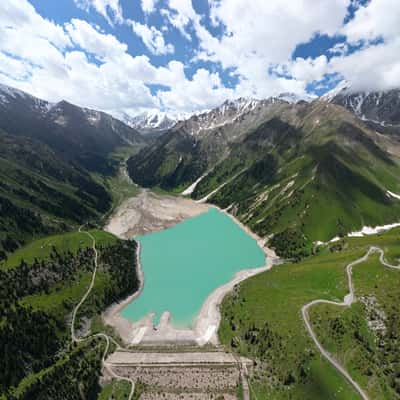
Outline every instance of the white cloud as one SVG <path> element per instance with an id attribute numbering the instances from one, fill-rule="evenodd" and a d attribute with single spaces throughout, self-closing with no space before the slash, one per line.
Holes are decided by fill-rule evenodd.
<path id="1" fill-rule="evenodd" d="M 168 20 L 168 28 L 179 30 L 191 43 L 184 41 L 190 52 L 181 60 L 173 60 L 162 66 L 154 66 L 147 55 L 133 55 L 128 52 L 128 46 L 112 34 L 102 32 L 95 26 L 83 20 L 73 19 L 62 26 L 40 16 L 27 0 L 1 0 L 0 5 L 0 81 L 52 101 L 64 99 L 82 106 L 99 109 L 116 114 L 126 109 L 131 113 L 161 106 L 175 113 L 197 111 L 215 106 L 227 99 L 241 96 L 266 97 L 288 91 L 303 95 L 309 82 L 325 82 L 327 74 L 338 74 L 351 82 L 355 89 L 388 89 L 400 86 L 400 25 L 399 20 L 400 3 L 389 0 L 372 0 L 365 6 L 360 5 L 353 20 L 343 26 L 349 0 L 322 0 L 316 4 L 314 0 L 294 0 L 290 2 L 283 0 L 253 0 L 245 5 L 242 0 L 210 0 L 212 21 L 223 32 L 217 37 L 213 36 L 204 23 L 204 18 L 196 13 L 190 0 L 166 0 L 163 14 Z M 167 44 L 159 26 L 151 26 L 129 20 L 122 21 L 122 11 L 117 0 L 78 0 L 82 8 L 95 10 L 111 21 L 128 23 L 153 54 L 165 54 L 174 52 L 173 44 Z M 331 35 L 345 34 L 348 39 L 331 48 L 328 54 L 313 58 L 299 58 L 292 60 L 293 51 L 299 43 L 311 40 L 316 33 Z M 197 60 L 207 60 L 214 64 L 212 70 L 229 69 L 229 74 L 238 80 L 234 88 L 224 86 L 221 73 L 194 66 Z M 157 0 L 142 0 L 142 7 L 146 15 L 154 11 Z M 351 54 L 353 43 L 361 43 L 360 49 Z M 151 91 L 152 84 L 162 86 L 156 93 Z M 191 58 L 190 70 L 182 61 Z"/>
<path id="2" fill-rule="evenodd" d="M 101 33 L 85 21 L 74 19 L 63 27 L 42 18 L 28 2 L 23 0 L 17 2 L 10 0 L 3 0 L 0 4 L 0 80 L 4 83 L 21 89 L 50 101 L 57 101 L 64 99 L 79 105 L 110 111 L 125 107 L 158 107 L 159 102 L 146 85 L 146 81 L 155 80 L 157 70 L 150 63 L 147 57 L 132 57 L 127 52 L 127 45 L 120 42 L 112 35 Z M 92 55 L 100 62 L 96 63 L 91 62 L 83 51 L 74 49 L 74 44 Z"/>
<path id="3" fill-rule="evenodd" d="M 197 107 L 206 108 L 224 99 L 229 93 L 223 87 L 217 75 L 199 71 L 190 81 L 186 77 L 183 63 L 175 60 L 169 62 L 166 66 L 154 67 L 147 56 L 141 55 L 134 57 L 127 52 L 127 45 L 121 42 L 113 35 L 103 33 L 85 21 L 73 19 L 63 27 L 41 18 L 30 5 L 22 0 L 17 4 L 11 0 L 5 0 L 0 4 L 8 13 L 0 13 L 0 81 L 51 101 L 67 100 L 78 105 L 102 110 L 116 114 L 125 109 L 131 111 L 158 108 L 161 100 L 165 100 L 165 106 L 173 108 L 174 112 L 193 110 Z M 166 87 L 166 96 L 152 94 L 148 86 L 152 84 L 162 85 Z M 177 101 L 183 94 L 188 98 L 188 103 Z M 92 55 L 98 62 L 90 61 Z M 54 45 L 56 38 L 59 48 Z M 24 10 L 23 19 L 20 10 Z M 13 19 L 11 15 L 20 16 Z M 26 21 L 23 25 L 20 20 Z M 8 75 L 12 70 L 12 76 Z"/>
<path id="4" fill-rule="evenodd" d="M 290 75 L 297 80 L 306 82 L 310 82 L 322 80 L 324 76 L 327 72 L 327 67 L 328 61 L 326 56 L 322 55 L 314 59 L 310 58 L 305 59 L 303 58 L 298 58 L 292 62 L 288 63 L 286 71 Z"/>
<path id="5" fill-rule="evenodd" d="M 86 51 L 97 56 L 100 60 L 112 59 L 119 56 L 127 51 L 127 45 L 119 41 L 112 35 L 98 32 L 94 27 L 85 21 L 77 19 L 72 19 L 70 23 L 66 24 L 65 28 L 73 42 L 74 43 Z"/>
<path id="6" fill-rule="evenodd" d="M 174 53 L 174 46 L 171 44 L 166 44 L 162 33 L 153 26 L 148 26 L 135 21 L 130 21 L 134 33 L 140 37 L 145 45 L 152 53 L 158 55 L 163 54 Z"/>
<path id="7" fill-rule="evenodd" d="M 61 26 L 53 23 L 43 18 L 38 14 L 36 13 L 34 8 L 31 4 L 24 0 L 11 2 L 6 0 L 0 1 L 0 27 L 3 31 L 11 29 L 17 29 L 24 32 L 27 36 L 26 37 L 28 40 L 32 35 L 36 38 L 43 38 L 58 48 L 62 49 L 70 45 L 70 41 L 68 37 Z M 0 35 L 0 43 L 6 42 L 6 39 Z"/>
<path id="8" fill-rule="evenodd" d="M 158 95 L 164 106 L 170 110 L 193 111 L 202 110 L 219 105 L 226 99 L 233 97 L 234 91 L 224 87 L 218 74 L 212 73 L 205 69 L 201 68 L 196 71 L 191 80 L 183 79 L 177 80 L 171 90 L 167 91 L 160 91 Z"/>
<path id="9" fill-rule="evenodd" d="M 336 43 L 332 48 L 328 50 L 329 53 L 334 54 L 345 55 L 348 53 L 349 49 L 349 47 L 347 43 L 343 42 L 341 43 Z"/>
<path id="10" fill-rule="evenodd" d="M 223 65 L 233 67 L 245 64 L 247 58 L 254 58 L 263 59 L 268 63 L 278 63 L 287 61 L 298 44 L 307 42 L 317 33 L 332 35 L 340 28 L 347 11 L 349 0 L 322 0 L 317 3 L 313 0 L 293 0 L 289 2 L 285 0 L 266 1 L 262 0 L 254 0 L 246 4 L 239 0 L 223 0 L 219 1 L 211 0 L 211 16 L 214 21 L 225 28 L 225 33 L 219 41 L 211 43 L 207 40 L 203 44 L 204 50 L 212 60 L 220 61 Z"/>
<path id="11" fill-rule="evenodd" d="M 353 19 L 346 24 L 341 31 L 347 38 L 349 42 L 354 43 L 362 40 L 367 41 L 372 41 L 379 38 L 389 40 L 394 39 L 400 35 L 400 4 L 398 0 L 372 0 L 366 5 L 358 8 Z"/>
<path id="12" fill-rule="evenodd" d="M 168 0 L 167 3 L 169 9 L 163 9 L 161 12 L 169 21 L 175 28 L 179 30 L 184 37 L 188 40 L 192 40 L 191 36 L 186 27 L 191 23 L 198 24 L 199 18 L 192 6 L 191 0 Z"/>
<path id="13" fill-rule="evenodd" d="M 0 73 L 7 77 L 7 80 L 20 80 L 27 79 L 31 73 L 31 72 L 34 67 L 30 64 L 22 60 L 11 57 L 1 52 L 0 53 Z"/>
<path id="14" fill-rule="evenodd" d="M 372 0 L 365 5 L 358 5 L 354 18 L 338 31 L 347 37 L 347 43 L 340 43 L 330 49 L 330 53 L 335 55 L 329 62 L 316 64 L 314 60 L 297 60 L 292 67 L 295 77 L 300 78 L 296 71 L 307 71 L 311 74 L 308 78 L 314 77 L 317 81 L 324 73 L 339 74 L 350 83 L 352 91 L 360 91 L 387 90 L 400 87 L 400 3 L 396 0 Z M 353 53 L 349 52 L 350 44 L 361 44 L 361 48 Z"/>
<path id="15" fill-rule="evenodd" d="M 119 3 L 119 0 L 74 0 L 75 4 L 80 8 L 88 12 L 92 9 L 96 10 L 100 14 L 107 20 L 110 25 L 112 25 L 113 21 L 117 23 L 123 23 L 123 16 L 122 9 Z"/>
<path id="16" fill-rule="evenodd" d="M 142 9 L 145 14 L 149 14 L 155 11 L 155 6 L 158 0 L 141 0 L 141 5 Z"/>
<path id="17" fill-rule="evenodd" d="M 193 29 L 200 42 L 200 47 L 194 60 L 205 60 L 220 64 L 225 69 L 230 68 L 240 77 L 236 92 L 246 96 L 265 97 L 289 90 L 300 94 L 304 92 L 306 85 L 305 78 L 316 74 L 316 66 L 322 72 L 323 68 L 318 66 L 323 60 L 316 60 L 311 68 L 302 72 L 300 65 L 292 71 L 303 78 L 298 80 L 272 76 L 268 72 L 271 67 L 288 63 L 298 43 L 307 42 L 317 33 L 333 35 L 341 28 L 350 0 L 323 0 L 316 4 L 314 0 L 277 0 L 273 1 L 255 0 L 245 3 L 241 0 L 209 0 L 211 17 L 215 26 L 220 26 L 223 30 L 223 35 L 219 38 L 212 36 L 202 23 L 201 18 L 195 11 L 190 0 L 168 0 L 169 11 L 165 13 L 174 27 L 178 29 L 187 37 L 189 33 L 189 28 Z M 311 61 L 307 61 L 303 64 L 304 69 Z"/>
<path id="18" fill-rule="evenodd" d="M 343 57 L 336 57 L 331 60 L 328 66 L 330 71 L 340 73 L 345 79 L 351 83 L 352 90 L 358 91 L 359 90 L 387 90 L 395 88 L 400 88 L 400 37 L 387 43 L 383 43 L 365 48 L 362 50 Z"/>

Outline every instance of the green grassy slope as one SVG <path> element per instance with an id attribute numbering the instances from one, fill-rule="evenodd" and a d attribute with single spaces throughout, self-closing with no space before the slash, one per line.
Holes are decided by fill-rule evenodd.
<path id="1" fill-rule="evenodd" d="M 392 261 L 400 257 L 400 230 L 393 230 L 381 235 L 345 240 L 332 246 L 331 250 L 323 249 L 320 254 L 295 264 L 284 264 L 242 283 L 222 304 L 222 322 L 218 333 L 223 344 L 237 352 L 255 358 L 257 362 L 251 384 L 255 388 L 258 399 L 359 399 L 357 395 L 349 385 L 319 354 L 304 326 L 300 312 L 301 307 L 309 301 L 320 298 L 341 301 L 347 292 L 347 281 L 345 277 L 345 266 L 365 253 L 370 244 L 380 245 L 385 251 L 388 259 Z M 362 377 L 359 382 L 371 394 L 371 398 L 398 399 L 390 387 L 397 378 L 397 360 L 399 355 L 397 346 L 398 318 L 393 307 L 400 285 L 400 273 L 389 272 L 380 265 L 380 271 L 374 259 L 367 263 L 356 266 L 354 270 L 356 293 L 371 293 L 379 299 L 379 304 L 392 314 L 393 334 L 386 337 L 386 350 L 379 358 L 376 344 L 371 346 L 371 334 L 365 324 L 359 302 L 346 311 L 333 307 L 318 306 L 311 314 L 322 340 L 333 353 L 345 361 L 355 378 Z M 380 373 L 376 373 L 382 365 L 390 365 Z M 373 382 L 367 385 L 367 378 L 374 376 Z M 341 313 L 345 313 L 342 321 L 337 321 Z M 354 317 L 356 322 L 348 323 L 349 317 Z"/>
<path id="2" fill-rule="evenodd" d="M 76 165 L 64 162 L 47 146 L 30 139 L 12 136 L 0 131 L 0 249 L 1 253 L 0 259 L 5 257 L 4 252 L 8 253 L 35 237 L 57 231 L 69 229 L 87 220 L 96 220 L 111 207 L 111 198 L 105 187 L 97 182 L 84 170 Z"/>
<path id="3" fill-rule="evenodd" d="M 56 248 L 59 253 L 71 252 L 75 254 L 81 248 L 90 247 L 92 244 L 92 240 L 87 234 L 75 231 L 63 234 L 49 236 L 36 240 L 17 250 L 10 255 L 7 260 L 0 264 L 0 268 L 6 269 L 9 268 L 17 267 L 23 259 L 28 264 L 32 264 L 36 257 L 38 260 L 48 260 L 54 248 Z M 110 233 L 96 229 L 88 231 L 95 237 L 97 243 L 99 246 L 111 244 L 116 242 L 117 238 Z"/>
<path id="4" fill-rule="evenodd" d="M 0 269 L 1 292 L 0 339 L 2 346 L 0 356 L 4 366 L 0 375 L 0 393 L 20 399 L 31 398 L 32 393 L 39 393 L 37 398 L 42 398 L 49 390 L 53 393 L 55 382 L 59 384 L 61 377 L 66 385 L 82 386 L 81 393 L 99 392 L 97 380 L 99 372 L 98 364 L 101 354 L 97 344 L 79 346 L 80 350 L 73 357 L 75 346 L 70 347 L 69 327 L 68 323 L 71 312 L 86 291 L 93 273 L 93 253 L 89 237 L 85 233 L 73 232 L 62 235 L 54 235 L 31 243 L 10 256 L 7 265 L 2 265 Z M 80 324 L 97 316 L 106 306 L 135 291 L 138 285 L 135 269 L 136 255 L 136 242 L 124 242 L 110 234 L 99 230 L 90 230 L 91 234 L 96 238 L 99 255 L 99 266 L 93 290 L 79 312 L 77 318 L 76 329 L 80 329 Z M 96 318 L 91 327 L 92 332 L 102 328 Z M 59 393 L 54 399 L 68 398 Z M 68 372 L 61 376 L 64 367 Z M 59 365 L 60 361 L 65 365 L 62 369 Z"/>
<path id="5" fill-rule="evenodd" d="M 227 208 L 259 235 L 269 240 L 269 245 L 285 258 L 300 259 L 313 253 L 314 241 L 326 241 L 359 229 L 366 225 L 375 226 L 396 222 L 400 213 L 400 201 L 387 195 L 387 190 L 400 194 L 400 159 L 384 151 L 388 144 L 382 137 L 377 145 L 375 133 L 353 115 L 341 107 L 321 101 L 316 101 L 309 104 L 284 105 L 274 108 L 261 119 L 256 119 L 257 123 L 246 127 L 235 140 L 229 141 L 225 134 L 239 123 L 223 130 L 210 131 L 206 136 L 197 138 L 179 130 L 173 131 L 160 138 L 151 146 L 129 160 L 129 171 L 132 178 L 145 186 L 157 186 L 172 192 L 181 191 L 206 171 L 207 173 L 196 187 L 192 195 L 193 199 L 200 199 L 224 184 L 209 200 L 223 208 Z M 217 143 L 213 149 L 207 149 L 212 143 Z M 223 144 L 223 148 L 218 151 L 218 146 Z"/>
<path id="6" fill-rule="evenodd" d="M 400 295 L 400 282 L 399 271 L 382 268 L 377 255 L 365 263 L 354 268 L 354 282 L 356 290 L 356 294 L 360 301 L 349 309 L 341 309 L 337 307 L 326 305 L 319 305 L 313 308 L 310 315 L 315 329 L 323 345 L 338 358 L 351 374 L 367 391 L 372 399 L 395 399 L 400 397 L 400 356 L 399 352 L 400 336 L 400 319 L 398 311 L 398 299 Z M 369 323 L 373 328 L 369 329 Z"/>
<path id="7" fill-rule="evenodd" d="M 197 199 L 210 192 L 224 182 L 229 182 L 209 199 L 223 208 L 230 207 L 231 211 L 261 236 L 270 238 L 270 244 L 281 256 L 298 259 L 312 253 L 313 242 L 329 240 L 338 235 L 357 230 L 366 225 L 373 226 L 396 222 L 400 213 L 400 201 L 389 197 L 385 191 L 400 192 L 400 162 L 381 150 L 354 120 L 351 124 L 345 120 L 346 114 L 341 118 L 330 110 L 327 115 L 319 113 L 318 126 L 311 128 L 308 119 L 304 120 L 302 127 L 297 129 L 281 121 L 271 120 L 257 129 L 232 151 L 231 155 L 202 180 L 192 195 Z"/>

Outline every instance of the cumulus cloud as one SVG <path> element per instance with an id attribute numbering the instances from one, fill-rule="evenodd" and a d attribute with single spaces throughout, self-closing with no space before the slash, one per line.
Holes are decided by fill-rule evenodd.
<path id="1" fill-rule="evenodd" d="M 353 91 L 360 91 L 387 90 L 400 87 L 400 3 L 396 0 L 372 0 L 364 5 L 357 2 L 354 18 L 343 25 L 337 30 L 337 34 L 344 35 L 346 40 L 335 45 L 328 51 L 333 57 L 328 61 L 325 55 L 315 58 L 299 58 L 282 64 L 280 68 L 297 80 L 312 82 L 323 81 L 329 75 L 339 76 L 348 81 Z M 356 50 L 350 51 L 351 46 L 356 46 Z"/>
<path id="2" fill-rule="evenodd" d="M 165 0 L 161 10 L 156 10 L 157 0 L 140 0 L 146 23 L 124 19 L 119 0 L 74 0 L 81 8 L 101 14 L 111 23 L 119 23 L 124 30 L 128 25 L 139 36 L 149 51 L 144 54 L 136 54 L 110 30 L 108 34 L 86 21 L 74 18 L 62 25 L 41 17 L 27 0 L 1 0 L 0 5 L 0 81 L 52 101 L 58 101 L 63 98 L 79 105 L 99 109 L 116 114 L 126 109 L 129 113 L 161 107 L 176 113 L 201 110 L 215 106 L 227 99 L 242 96 L 262 98 L 284 92 L 304 94 L 310 82 L 323 85 L 331 75 L 342 77 L 350 81 L 354 90 L 389 89 L 400 86 L 400 3 L 396 0 L 372 0 L 364 5 L 350 0 L 322 0 L 317 3 L 313 0 L 253 0 L 245 4 L 240 0 L 209 0 L 209 13 L 214 27 L 207 26 L 206 19 L 195 11 L 191 0 Z M 292 59 L 293 52 L 299 44 L 310 42 L 317 33 L 344 39 L 320 56 Z M 189 52 L 182 57 L 181 51 L 174 53 L 174 45 L 166 43 L 160 26 L 150 26 L 148 14 L 158 12 L 163 15 L 171 34 L 175 29 L 183 35 L 182 41 Z M 153 55 L 173 54 L 182 58 L 159 65 L 152 64 Z M 350 2 L 358 5 L 353 18 L 344 24 Z M 235 83 L 229 87 L 224 83 L 228 71 Z"/>
<path id="3" fill-rule="evenodd" d="M 344 57 L 336 57 L 331 60 L 328 66 L 329 71 L 339 73 L 351 84 L 351 88 L 355 91 L 371 90 L 387 90 L 395 88 L 400 88 L 400 36 L 392 41 L 371 46 L 359 51 Z"/>
<path id="4" fill-rule="evenodd" d="M 219 105 L 227 98 L 232 98 L 234 94 L 234 90 L 224 87 L 218 73 L 211 73 L 204 68 L 200 68 L 195 73 L 191 80 L 183 79 L 177 81 L 171 90 L 165 91 L 160 91 L 158 94 L 161 101 L 166 108 L 172 110 L 178 110 L 193 111 L 202 110 Z M 183 70 L 179 73 L 183 74 Z"/>
<path id="5" fill-rule="evenodd" d="M 343 26 L 341 33 L 345 35 L 350 43 L 362 41 L 373 41 L 377 39 L 391 40 L 397 38 L 400 33 L 400 4 L 398 0 L 371 0 L 367 5 L 358 7 L 356 11 L 353 19 Z"/>
<path id="6" fill-rule="evenodd" d="M 153 26 L 148 26 L 135 21 L 130 21 L 132 28 L 134 33 L 140 37 L 145 45 L 152 53 L 158 55 L 163 54 L 174 53 L 174 46 L 171 44 L 166 44 L 162 33 Z"/>
<path id="7" fill-rule="evenodd" d="M 178 29 L 185 38 L 190 41 L 192 40 L 191 36 L 187 29 L 188 25 L 193 22 L 197 27 L 199 24 L 199 17 L 193 8 L 191 0 L 168 0 L 167 3 L 169 9 L 163 9 L 161 12 L 169 21 L 176 29 Z"/>
<path id="8" fill-rule="evenodd" d="M 66 24 L 65 28 L 73 43 L 77 45 L 84 50 L 98 57 L 100 60 L 113 59 L 121 55 L 127 51 L 127 45 L 117 40 L 116 37 L 110 34 L 104 34 L 99 32 L 91 25 L 85 21 L 77 19 L 72 19 L 70 23 Z"/>
<path id="9" fill-rule="evenodd" d="M 222 37 L 215 37 L 208 31 L 202 23 L 201 18 L 195 11 L 190 0 L 168 0 L 169 10 L 166 14 L 171 24 L 187 37 L 190 28 L 194 31 L 200 43 L 195 60 L 211 61 L 220 65 L 225 69 L 232 69 L 239 78 L 239 83 L 236 91 L 245 96 L 266 97 L 287 90 L 303 94 L 307 83 L 302 80 L 295 80 L 290 77 L 271 75 L 268 71 L 276 65 L 288 63 L 294 50 L 299 43 L 307 42 L 317 33 L 331 35 L 335 34 L 341 27 L 349 4 L 349 0 L 322 0 L 316 5 L 314 0 L 294 0 L 290 2 L 283 0 L 268 1 L 260 0 L 254 0 L 245 4 L 240 0 L 210 0 L 210 17 L 214 25 L 222 28 L 223 32 Z M 296 73 L 300 75 L 299 67 L 294 67 Z"/>
<path id="10" fill-rule="evenodd" d="M 118 23 L 123 23 L 123 16 L 122 9 L 119 3 L 119 0 L 74 0 L 75 4 L 80 8 L 88 12 L 93 9 L 103 16 L 108 22 L 108 23 L 112 25 L 114 21 Z"/>
<path id="11" fill-rule="evenodd" d="M 141 0 L 141 5 L 142 9 L 145 14 L 149 14 L 155 11 L 155 7 L 157 2 L 157 0 Z"/>

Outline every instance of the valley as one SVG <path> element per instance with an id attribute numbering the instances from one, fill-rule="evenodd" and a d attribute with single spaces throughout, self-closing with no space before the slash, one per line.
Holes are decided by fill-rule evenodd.
<path id="1" fill-rule="evenodd" d="M 240 99 L 171 126 L 164 133 L 146 138 L 128 127 L 112 128 L 96 125 L 99 133 L 115 129 L 109 151 L 94 147 L 64 154 L 57 145 L 34 133 L 24 136 L 15 126 L 3 125 L 0 160 L 5 166 L 0 195 L 7 207 L 1 206 L 2 260 L 0 264 L 4 308 L 0 333 L 4 347 L 2 358 L 7 366 L 1 380 L 1 399 L 89 398 L 148 399 L 166 398 L 285 399 L 396 399 L 398 395 L 398 317 L 395 309 L 400 273 L 386 270 L 399 259 L 400 171 L 396 138 L 384 131 L 378 137 L 369 124 L 341 106 L 322 99 L 292 102 L 283 97 L 258 101 Z M 65 106 L 52 108 L 64 122 L 64 112 L 93 117 L 100 114 Z M 39 104 L 17 91 L 13 98 L 23 102 Z M 136 143 L 121 142 L 121 135 L 135 135 Z M 67 124 L 60 136 L 70 140 Z M 369 248 L 381 248 L 379 260 Z M 66 388 L 57 392 L 61 378 Z M 92 136 L 92 128 L 80 132 Z M 109 122 L 107 115 L 98 118 Z"/>
<path id="2" fill-rule="evenodd" d="M 400 400 L 400 0 L 380 0 L 0 0 L 0 400 Z"/>

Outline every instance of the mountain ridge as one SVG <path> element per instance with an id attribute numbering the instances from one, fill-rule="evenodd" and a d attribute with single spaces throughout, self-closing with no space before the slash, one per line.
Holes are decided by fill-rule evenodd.
<path id="1" fill-rule="evenodd" d="M 119 146 L 134 145 L 145 145 L 145 139 L 135 130 L 129 127 L 122 122 L 108 114 L 98 111 L 80 107 L 63 100 L 56 103 L 52 103 L 42 100 L 22 91 L 2 85 L 0 89 L 0 128 L 11 134 L 30 137 L 48 145 L 66 160 L 75 160 L 89 169 L 96 170 L 97 167 L 104 172 L 105 168 L 100 163 L 105 160 L 106 155 Z"/>
<path id="2" fill-rule="evenodd" d="M 380 135 L 354 113 L 333 101 L 318 99 L 309 103 L 304 101 L 290 103 L 277 99 L 270 99 L 255 103 L 241 102 L 239 117 L 231 117 L 231 111 L 237 109 L 237 105 L 226 102 L 214 111 L 215 117 L 209 118 L 210 129 L 196 129 L 197 117 L 181 122 L 154 143 L 128 161 L 128 168 L 131 178 L 143 186 L 158 186 L 169 191 L 182 192 L 199 179 L 190 196 L 198 200 L 213 193 L 208 200 L 233 213 L 244 223 L 269 242 L 283 256 L 300 258 L 313 252 L 313 242 L 330 240 L 334 236 L 346 234 L 367 224 L 376 225 L 393 222 L 400 211 L 400 202 L 387 196 L 388 190 L 394 193 L 400 193 L 400 171 L 399 146 L 395 147 L 388 136 Z M 386 149 L 391 146 L 394 153 L 390 154 Z M 321 217 L 325 222 L 321 225 L 318 221 Z M 214 123 L 221 120 L 225 123 L 219 125 Z"/>

